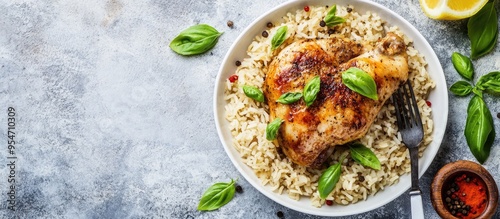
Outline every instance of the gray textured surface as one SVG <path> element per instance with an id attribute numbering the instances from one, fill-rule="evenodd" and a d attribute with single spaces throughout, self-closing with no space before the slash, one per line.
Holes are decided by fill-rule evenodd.
<path id="1" fill-rule="evenodd" d="M 249 5 L 242 0 L 186 1 L 161 0 L 139 1 L 112 0 L 68 1 L 42 1 L 0 0 L 0 113 L 0 200 L 6 200 L 8 172 L 7 147 L 7 106 L 16 108 L 17 172 L 17 210 L 13 212 L 7 209 L 7 201 L 0 202 L 0 218 L 20 217 L 29 218 L 276 218 L 276 211 L 282 211 L 286 218 L 318 218 L 288 209 L 270 200 L 248 184 L 234 167 L 225 153 L 216 133 L 212 111 L 212 99 L 215 78 L 223 57 L 242 30 L 265 11 L 285 1 L 254 0 Z M 449 57 L 454 50 L 469 55 L 465 21 L 436 21 L 426 18 L 420 10 L 417 0 L 375 0 L 379 3 L 402 15 L 424 35 L 438 54 L 446 75 L 448 86 L 460 79 L 451 65 Z M 432 165 L 421 180 L 426 217 L 437 218 L 429 197 L 429 186 L 434 175 L 445 163 L 461 159 L 474 160 L 466 145 L 463 133 L 466 106 L 469 98 L 458 98 L 450 95 L 450 111 L 447 132 L 440 151 Z M 224 33 L 213 50 L 201 56 L 185 57 L 174 54 L 167 45 L 181 30 L 200 22 L 210 24 Z M 226 206 L 215 212 L 199 212 L 195 209 L 202 192 L 214 182 L 226 180 L 237 177 L 244 191 Z M 405 195 L 376 210 L 349 218 L 409 218 L 409 195 Z M 498 45 L 493 53 L 474 62 L 477 76 L 500 68 L 500 53 Z M 497 136 L 490 157 L 484 165 L 500 183 L 500 140 Z M 495 129 L 500 131 L 500 119 L 495 118 L 500 109 L 499 98 L 485 97 L 494 117 Z M 232 29 L 226 26 L 226 20 L 233 20 L 236 26 Z"/>

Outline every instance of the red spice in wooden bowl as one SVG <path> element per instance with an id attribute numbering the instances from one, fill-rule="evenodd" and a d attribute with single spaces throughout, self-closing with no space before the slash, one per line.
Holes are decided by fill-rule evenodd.
<path id="1" fill-rule="evenodd" d="M 477 163 L 469 161 L 461 160 L 443 166 L 436 174 L 431 185 L 431 199 L 433 206 L 438 214 L 443 218 L 451 218 L 466 219 L 471 218 L 488 219 L 492 217 L 496 211 L 498 203 L 498 188 L 492 176 L 484 167 Z"/>
<path id="2" fill-rule="evenodd" d="M 465 173 L 465 172 L 449 178 L 443 186 L 442 197 L 447 210 L 453 215 L 458 218 L 465 219 L 469 219 L 476 218 L 483 213 L 488 202 L 488 197 L 485 182 L 474 173 Z"/>

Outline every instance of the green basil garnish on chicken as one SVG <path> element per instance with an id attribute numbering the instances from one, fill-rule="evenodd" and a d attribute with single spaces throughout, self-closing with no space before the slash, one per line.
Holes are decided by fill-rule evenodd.
<path id="1" fill-rule="evenodd" d="M 219 37 L 222 33 L 217 31 L 216 29 L 206 24 L 201 24 L 192 26 L 183 31 L 177 36 L 172 40 L 169 46 L 175 52 L 181 55 L 194 55 L 203 53 L 209 50 L 215 46 L 217 42 Z"/>
<path id="2" fill-rule="evenodd" d="M 324 199 L 332 192 L 340 178 L 341 172 L 341 167 L 342 163 L 345 158 L 346 157 L 342 157 L 339 161 L 339 162 L 329 167 L 320 177 L 318 181 L 318 190 L 320 197 L 320 198 Z"/>
<path id="3" fill-rule="evenodd" d="M 369 98 L 374 100 L 378 100 L 377 89 L 376 83 L 372 77 L 366 72 L 361 69 L 354 67 L 352 67 L 342 73 L 342 80 L 343 84 L 353 91 L 361 95 Z"/>
<path id="4" fill-rule="evenodd" d="M 287 33 L 288 27 L 286 26 L 280 26 L 282 27 L 278 28 L 275 34 L 271 40 L 271 50 L 273 51 L 279 47 L 286 39 L 287 37 Z"/>
<path id="5" fill-rule="evenodd" d="M 296 102 L 300 100 L 300 99 L 303 96 L 301 92 L 288 92 L 286 93 L 281 95 L 276 101 L 283 104 L 291 104 Z"/>
<path id="6" fill-rule="evenodd" d="M 470 81 L 472 80 L 474 71 L 473 66 L 471 60 L 467 57 L 457 52 L 454 52 L 451 57 L 453 66 L 460 75 L 466 79 Z"/>
<path id="7" fill-rule="evenodd" d="M 325 24 L 329 27 L 333 27 L 334 26 L 345 22 L 346 21 L 345 19 L 341 17 L 337 17 L 336 14 L 336 9 L 337 11 L 336 5 L 333 5 L 329 12 L 327 14 L 324 19 Z"/>
<path id="8" fill-rule="evenodd" d="M 360 143 L 355 143 L 349 146 L 351 155 L 354 161 L 364 166 L 366 166 L 376 170 L 380 170 L 381 166 L 380 162 L 376 155 L 368 148 L 362 144 Z"/>
<path id="9" fill-rule="evenodd" d="M 468 20 L 468 34 L 471 44 L 471 58 L 475 59 L 488 53 L 493 50 L 496 44 L 498 36 L 498 20 L 497 13 L 495 7 L 495 2 L 487 2 L 483 7 L 483 8 Z"/>
<path id="10" fill-rule="evenodd" d="M 235 182 L 237 181 L 231 179 L 231 182 L 227 183 L 216 183 L 207 189 L 202 196 L 198 205 L 197 209 L 201 211 L 208 211 L 215 210 L 225 205 L 230 201 L 231 201 L 234 195 L 235 191 Z"/>
<path id="11" fill-rule="evenodd" d="M 467 111 L 467 116 L 464 134 L 466 138 L 467 143 L 472 153 L 475 157 L 480 163 L 484 163 L 488 157 L 490 153 L 490 149 L 493 143 L 495 137 L 495 133 L 493 121 L 492 116 L 484 100 L 479 96 L 475 95 L 470 101 Z"/>
<path id="12" fill-rule="evenodd" d="M 259 102 L 264 102 L 264 95 L 262 91 L 256 87 L 248 85 L 243 85 L 243 90 L 246 96 L 247 96 Z"/>
<path id="13" fill-rule="evenodd" d="M 304 100 L 306 104 L 306 106 L 310 106 L 316 99 L 318 92 L 319 94 L 321 84 L 320 77 L 318 76 L 316 76 L 311 79 L 311 80 L 307 82 L 304 88 L 303 93 Z"/>
<path id="14" fill-rule="evenodd" d="M 283 122 L 284 121 L 280 118 L 277 118 L 272 121 L 272 122 L 267 125 L 266 130 L 266 139 L 270 141 L 271 141 L 277 138 L 278 131 L 280 127 Z"/>
<path id="15" fill-rule="evenodd" d="M 455 95 L 460 96 L 465 96 L 469 95 L 472 91 L 473 88 L 471 84 L 465 81 L 459 81 L 455 83 L 450 87 L 450 91 Z"/>

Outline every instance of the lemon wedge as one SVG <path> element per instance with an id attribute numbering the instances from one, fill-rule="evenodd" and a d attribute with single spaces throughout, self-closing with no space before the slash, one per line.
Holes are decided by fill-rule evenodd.
<path id="1" fill-rule="evenodd" d="M 427 16 L 433 19 L 444 20 L 457 20 L 467 18 L 472 16 L 480 10 L 489 0 L 419 0 L 422 9 Z"/>

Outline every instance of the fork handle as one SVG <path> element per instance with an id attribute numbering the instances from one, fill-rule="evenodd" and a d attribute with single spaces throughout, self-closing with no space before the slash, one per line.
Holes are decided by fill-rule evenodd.
<path id="1" fill-rule="evenodd" d="M 412 219 L 424 219 L 424 214 L 422 200 L 421 191 L 419 190 L 412 190 L 414 191 L 410 191 L 411 205 L 411 211 Z"/>

